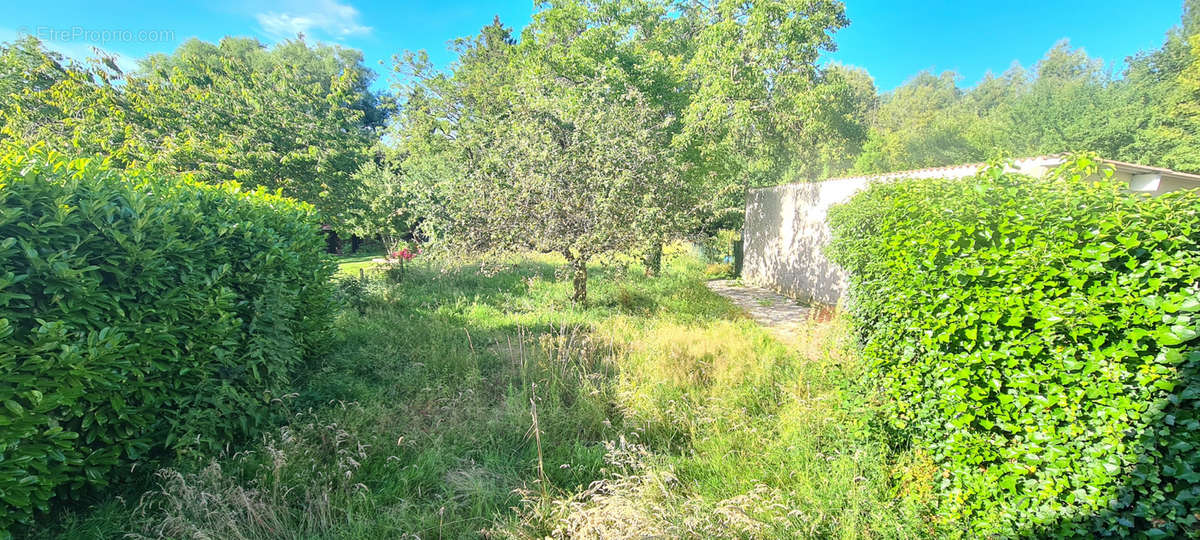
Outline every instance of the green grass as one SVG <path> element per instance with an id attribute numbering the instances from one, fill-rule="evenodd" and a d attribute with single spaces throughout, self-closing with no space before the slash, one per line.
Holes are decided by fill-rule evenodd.
<path id="1" fill-rule="evenodd" d="M 338 263 L 338 274 L 357 276 L 361 270 L 366 272 L 379 265 L 378 263 L 373 263 L 371 259 L 383 258 L 386 256 L 386 252 L 382 250 L 363 251 L 356 254 L 350 254 L 335 256 Z"/>
<path id="2" fill-rule="evenodd" d="M 295 383 L 298 391 L 279 405 L 291 411 L 291 422 L 263 440 L 205 463 L 182 464 L 158 473 L 145 496 L 107 497 L 89 508 L 59 515 L 53 533 L 61 538 L 118 536 L 192 538 L 364 538 L 721 537 L 908 537 L 932 534 L 926 489 L 934 472 L 919 455 L 892 452 L 870 428 L 870 411 L 854 383 L 862 369 L 842 346 L 842 323 L 812 323 L 799 342 L 781 343 L 703 285 L 705 265 L 674 252 L 659 279 L 616 263 L 593 268 L 587 308 L 569 303 L 570 283 L 554 278 L 562 262 L 548 257 L 524 257 L 491 274 L 470 266 L 445 269 L 413 264 L 398 284 L 374 277 L 359 308 L 346 308 L 337 321 L 338 351 Z M 343 259 L 344 274 L 355 275 L 362 260 Z"/>

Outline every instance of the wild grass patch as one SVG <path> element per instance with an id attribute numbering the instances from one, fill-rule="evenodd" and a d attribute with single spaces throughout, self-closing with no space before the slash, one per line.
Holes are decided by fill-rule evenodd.
<path id="1" fill-rule="evenodd" d="M 349 303 L 336 320 L 337 352 L 295 382 L 298 391 L 285 403 L 300 414 L 260 443 L 202 466 L 159 472 L 156 490 L 62 526 L 62 538 L 90 528 L 172 538 L 536 538 L 709 537 L 770 538 L 804 536 L 905 537 L 924 529 L 921 492 L 897 496 L 902 477 L 892 452 L 869 428 L 869 407 L 852 390 L 859 366 L 840 344 L 841 322 L 811 322 L 801 334 L 810 340 L 781 343 L 703 285 L 704 264 L 670 248 L 663 275 L 653 279 L 615 262 L 593 268 L 592 300 L 586 308 L 564 301 L 569 285 L 555 279 L 556 260 L 533 258 L 508 261 L 503 269 L 411 267 L 398 284 L 368 277 L 358 303 Z"/>

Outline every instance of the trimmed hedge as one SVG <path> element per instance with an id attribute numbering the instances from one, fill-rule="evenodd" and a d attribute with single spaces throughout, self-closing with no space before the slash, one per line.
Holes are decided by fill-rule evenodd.
<path id="1" fill-rule="evenodd" d="M 131 171 L 111 170 L 97 160 L 71 159 L 44 150 L 0 147 L 0 502 L 0 535 L 15 523 L 29 523 L 35 510 L 46 510 L 52 497 L 76 494 L 86 486 L 104 485 L 121 469 L 152 463 L 160 457 L 212 452 L 243 439 L 273 420 L 279 397 L 288 391 L 290 372 L 318 356 L 329 337 L 332 263 L 322 255 L 324 242 L 313 207 L 262 191 L 246 191 L 234 184 L 211 186 Z"/>
<path id="2" fill-rule="evenodd" d="M 967 180 L 907 180 L 874 185 L 830 213 L 834 238 L 828 253 L 851 274 L 849 304 L 893 428 L 929 450 L 941 468 L 939 501 L 948 520 L 966 524 L 968 536 L 1199 536 L 1200 466 L 1200 348 L 1200 191 L 1177 192 L 1154 198 L 1126 192 L 1120 183 L 1108 180 L 1093 159 L 1080 158 L 1049 180 L 1007 174 L 995 166 Z"/>

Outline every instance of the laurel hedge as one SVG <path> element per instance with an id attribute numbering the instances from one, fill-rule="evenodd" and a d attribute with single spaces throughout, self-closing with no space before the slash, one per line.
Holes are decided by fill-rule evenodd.
<path id="1" fill-rule="evenodd" d="M 245 190 L 234 184 L 212 186 L 133 171 L 112 170 L 98 160 L 72 159 L 43 150 L 5 146 L 0 148 L 0 497 L 0 537 L 17 523 L 29 523 L 36 510 L 46 510 L 54 497 L 70 497 L 161 458 L 213 452 L 250 435 L 271 421 L 294 370 L 319 357 L 329 336 L 332 263 L 321 254 L 324 243 L 313 207 L 260 190 Z"/>
<path id="2" fill-rule="evenodd" d="M 937 478 L 943 517 L 963 526 L 966 537 L 1200 536 L 1200 376 L 1200 189 L 1152 197 L 1128 192 L 1086 156 L 1046 180 L 1006 173 L 996 165 L 967 180 L 908 180 L 876 184 L 830 213 L 833 241 L 827 253 L 851 274 L 848 304 L 872 368 L 872 380 L 882 390 L 889 425 L 900 437 L 928 450 L 942 471 Z"/>

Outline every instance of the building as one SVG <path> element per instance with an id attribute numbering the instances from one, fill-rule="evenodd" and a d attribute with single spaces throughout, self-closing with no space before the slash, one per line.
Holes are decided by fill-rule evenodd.
<path id="1" fill-rule="evenodd" d="M 836 305 L 846 287 L 846 277 L 843 271 L 824 257 L 823 249 L 831 236 L 825 217 L 832 206 L 845 202 L 870 183 L 905 178 L 964 178 L 976 175 L 985 164 L 971 164 L 831 179 L 820 182 L 792 184 L 749 190 L 743 232 L 744 259 L 741 277 L 746 284 L 768 288 L 802 301 Z M 1101 160 L 1115 170 L 1114 178 L 1128 184 L 1131 191 L 1158 194 L 1181 189 L 1200 188 L 1200 175 L 1179 172 L 1166 169 L 1109 160 Z M 1013 162 L 1010 170 L 1037 178 L 1065 162 L 1064 154 L 1020 159 Z"/>

